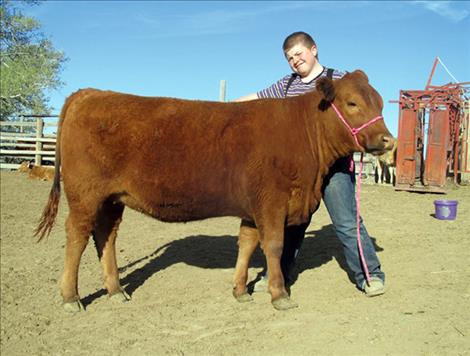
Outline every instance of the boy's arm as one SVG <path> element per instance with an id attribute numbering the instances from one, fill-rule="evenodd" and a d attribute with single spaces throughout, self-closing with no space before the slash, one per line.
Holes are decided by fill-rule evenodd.
<path id="1" fill-rule="evenodd" d="M 259 99 L 257 93 L 253 93 L 246 95 L 233 100 L 233 102 L 238 102 L 249 101 Z"/>

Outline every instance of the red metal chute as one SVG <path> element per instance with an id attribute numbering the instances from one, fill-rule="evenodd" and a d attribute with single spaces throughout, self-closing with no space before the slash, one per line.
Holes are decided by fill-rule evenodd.
<path id="1" fill-rule="evenodd" d="M 402 190 L 445 193 L 445 186 L 448 178 L 452 177 L 455 183 L 470 179 L 469 147 L 469 101 L 467 96 L 470 82 L 458 83 L 450 83 L 440 86 L 431 85 L 431 80 L 437 65 L 440 60 L 436 58 L 425 90 L 400 90 L 399 109 L 398 142 L 396 166 L 396 179 L 395 190 Z"/>

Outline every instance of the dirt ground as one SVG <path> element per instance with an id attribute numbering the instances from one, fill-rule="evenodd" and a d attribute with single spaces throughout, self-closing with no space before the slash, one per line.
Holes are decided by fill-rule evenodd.
<path id="1" fill-rule="evenodd" d="M 17 172 L 1 172 L 1 355 L 340 355 L 470 355 L 470 187 L 452 188 L 446 196 L 393 191 L 392 186 L 364 185 L 361 205 L 366 227 L 373 238 L 386 275 L 386 295 L 369 299 L 356 289 L 345 270 L 341 247 L 334 233 L 326 210 L 321 206 L 310 226 L 297 264 L 298 279 L 290 291 L 299 308 L 283 312 L 272 309 L 269 294 L 254 294 L 254 302 L 240 304 L 231 296 L 231 286 L 237 251 L 236 238 L 240 221 L 235 218 L 220 218 L 182 224 L 163 223 L 126 209 L 118 240 L 118 262 L 121 272 L 121 282 L 133 300 L 127 303 L 117 303 L 108 299 L 102 287 L 100 265 L 91 241 L 82 259 L 79 286 L 86 312 L 71 315 L 62 310 L 58 286 L 63 265 L 64 243 L 64 223 L 68 206 L 62 196 L 57 225 L 47 240 L 37 244 L 31 235 L 47 198 L 51 183 L 31 180 Z M 459 200 L 457 220 L 441 221 L 433 216 L 435 199 L 455 199 Z M 258 251 L 251 264 L 250 279 L 254 279 L 263 266 L 263 255 Z"/>

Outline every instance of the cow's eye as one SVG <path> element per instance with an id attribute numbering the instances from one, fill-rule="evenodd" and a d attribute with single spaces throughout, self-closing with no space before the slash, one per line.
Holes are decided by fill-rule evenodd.
<path id="1" fill-rule="evenodd" d="M 347 105 L 351 107 L 356 107 L 357 106 L 356 103 L 349 101 L 351 102 L 347 102 Z"/>

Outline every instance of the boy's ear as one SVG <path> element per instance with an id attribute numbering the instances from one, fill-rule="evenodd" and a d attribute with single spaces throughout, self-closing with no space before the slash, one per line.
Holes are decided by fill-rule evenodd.
<path id="1" fill-rule="evenodd" d="M 317 47 L 315 46 L 317 45 L 313 45 L 311 48 L 312 54 L 316 57 L 317 57 L 318 51 Z"/>
<path id="2" fill-rule="evenodd" d="M 331 103 L 334 99 L 336 94 L 335 95 L 335 90 L 334 86 L 333 81 L 332 79 L 326 77 L 322 77 L 317 81 L 316 86 L 317 90 L 319 90 L 323 95 L 324 100 Z"/>

